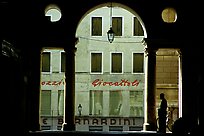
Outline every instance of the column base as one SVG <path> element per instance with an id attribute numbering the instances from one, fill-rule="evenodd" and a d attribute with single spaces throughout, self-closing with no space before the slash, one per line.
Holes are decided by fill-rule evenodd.
<path id="1" fill-rule="evenodd" d="M 146 131 L 157 131 L 155 125 L 150 123 L 144 123 L 143 126 L 143 130 Z"/>
<path id="2" fill-rule="evenodd" d="M 75 125 L 72 125 L 65 123 L 62 124 L 62 129 L 60 130 L 65 131 L 75 131 Z"/>

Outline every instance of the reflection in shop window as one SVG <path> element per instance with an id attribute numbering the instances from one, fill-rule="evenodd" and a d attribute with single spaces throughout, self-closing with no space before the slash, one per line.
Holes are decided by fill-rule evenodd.
<path id="1" fill-rule="evenodd" d="M 130 91 L 130 116 L 144 117 L 143 116 L 143 92 L 141 91 Z"/>
<path id="2" fill-rule="evenodd" d="M 120 115 L 121 111 L 122 103 L 122 92 L 119 90 L 115 91 L 110 91 L 109 107 L 109 115 L 111 115 L 115 116 Z"/>
<path id="3" fill-rule="evenodd" d="M 58 90 L 58 115 L 63 115 L 64 113 L 64 90 Z"/>
<path id="4" fill-rule="evenodd" d="M 42 90 L 41 93 L 41 115 L 51 115 L 51 90 Z"/>
<path id="5" fill-rule="evenodd" d="M 95 91 L 90 91 L 90 114 L 93 115 L 102 115 L 103 113 L 103 91 L 97 90 L 93 90 Z"/>

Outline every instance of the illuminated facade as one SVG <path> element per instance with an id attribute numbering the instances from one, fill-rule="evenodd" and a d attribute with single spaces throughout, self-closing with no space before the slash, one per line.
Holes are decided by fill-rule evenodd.
<path id="1" fill-rule="evenodd" d="M 78 43 L 76 44 L 77 50 L 75 54 L 75 120 L 76 130 L 95 131 L 121 131 L 142 130 L 144 121 L 144 109 L 145 75 L 146 59 L 144 38 L 146 34 L 139 16 L 121 8 L 112 6 L 112 20 L 113 30 L 115 34 L 115 38 L 113 42 L 109 44 L 107 37 L 107 31 L 109 30 L 110 14 L 110 7 L 103 7 L 89 12 L 81 21 L 76 32 L 76 36 L 78 39 Z M 40 122 L 42 130 L 57 130 L 61 129 L 63 121 L 64 110 L 65 58 L 64 49 L 45 49 L 42 53 L 42 65 L 41 88 L 41 95 Z M 168 84 L 162 88 L 170 91 Z M 176 85 L 173 89 L 173 94 L 178 90 Z M 158 93 L 162 91 L 161 84 L 160 86 Z M 174 106 L 177 106 L 177 98 L 175 102 Z M 159 105 L 159 101 L 157 101 L 157 108 Z M 82 105 L 79 110 L 78 105 Z"/>
<path id="2" fill-rule="evenodd" d="M 144 32 L 140 23 L 137 17 L 128 11 L 118 7 L 112 7 L 112 22 L 113 30 L 115 34 L 115 38 L 113 42 L 109 44 L 107 37 L 107 31 L 109 30 L 110 12 L 110 7 L 102 7 L 91 12 L 81 20 L 79 27 L 77 28 L 76 37 L 80 38 L 77 45 L 76 58 L 76 80 L 75 84 L 76 88 L 75 96 L 76 100 L 75 107 L 77 116 L 79 115 L 77 107 L 80 103 L 82 106 L 82 115 L 76 119 L 76 130 L 98 130 L 102 131 L 138 129 L 142 129 L 143 121 L 143 106 L 144 86 L 145 82 L 144 77 L 144 63 L 145 65 L 144 53 L 145 45 L 143 44 Z"/>
<path id="3" fill-rule="evenodd" d="M 139 126 L 143 123 L 143 132 L 148 131 L 147 133 L 155 133 L 156 129 L 157 109 L 160 103 L 159 94 L 164 92 L 168 102 L 168 106 L 173 107 L 176 112 L 174 120 L 178 117 L 184 117 L 189 123 L 189 133 L 197 131 L 200 127 L 200 115 L 201 111 L 200 100 L 203 84 L 203 47 L 199 40 L 200 35 L 197 34 L 203 24 L 198 21 L 200 16 L 199 8 L 190 9 L 201 4 L 196 1 L 146 1 L 116 0 L 112 3 L 113 9 L 112 14 L 113 18 L 115 37 L 112 43 L 108 42 L 106 33 L 110 28 L 110 1 L 98 0 L 89 2 L 82 0 L 71 1 L 67 6 L 67 1 L 51 0 L 53 1 L 40 1 L 32 0 L 26 2 L 22 1 L 14 2 L 6 1 L 0 4 L 3 10 L 2 27 L 2 42 L 3 72 L 2 83 L 3 87 L 2 96 L 6 96 L 7 99 L 2 108 L 7 114 L 8 118 L 3 123 L 4 130 L 12 134 L 28 135 L 47 135 L 43 130 L 51 130 L 62 129 L 61 135 L 71 134 L 75 135 L 82 134 L 93 134 L 95 133 L 72 132 L 76 130 L 102 130 L 106 131 L 121 130 L 142 130 Z M 137 87 L 134 86 L 139 76 L 132 76 L 140 73 L 129 73 L 126 71 L 131 71 L 131 63 L 127 63 L 127 58 L 131 61 L 131 57 L 128 57 L 127 48 L 134 43 L 138 45 L 143 42 L 145 46 L 144 59 L 144 72 L 139 75 L 144 74 L 143 109 L 143 117 L 138 116 L 139 112 L 134 114 L 131 110 L 126 115 L 132 114 L 126 117 L 121 104 L 117 100 L 114 105 L 119 104 L 119 110 L 122 115 L 118 115 L 111 110 L 114 100 L 110 100 L 112 89 L 117 87 L 117 91 L 113 93 L 120 92 L 124 95 L 128 96 L 129 89 L 139 89 L 141 84 L 139 83 Z M 113 56 L 113 60 L 120 60 L 122 55 L 122 68 L 114 67 L 112 70 L 111 56 Z M 133 18 L 135 15 L 142 29 L 134 29 Z M 64 60 L 66 63 L 65 73 L 60 70 Z M 133 36 L 136 30 L 142 30 L 141 35 Z M 59 49 L 64 52 L 66 60 L 61 58 Z M 117 68 L 120 73 L 117 79 L 114 79 Z M 127 17 L 124 13 L 127 9 L 132 16 Z M 124 104 L 131 100 L 121 99 L 117 98 Z M 48 131 L 48 135 L 59 135 L 58 133 Z M 103 7 L 107 11 L 96 12 Z M 104 67 L 99 67 L 100 61 L 100 59 Z M 142 123 L 137 125 L 139 117 Z M 116 133 L 99 133 L 103 135 Z M 82 76 L 88 77 L 86 82 Z M 125 109 L 131 109 L 129 104 Z M 123 7 L 122 11 L 117 7 Z M 90 60 L 94 60 L 91 66 Z M 120 61 L 114 61 L 114 65 Z M 82 107 L 77 108 L 80 103 Z M 139 49 L 137 45 L 134 49 Z M 70 5 L 75 8 L 69 8 Z M 99 104 L 93 104 L 99 101 Z M 89 96 L 85 98 L 81 96 Z"/>

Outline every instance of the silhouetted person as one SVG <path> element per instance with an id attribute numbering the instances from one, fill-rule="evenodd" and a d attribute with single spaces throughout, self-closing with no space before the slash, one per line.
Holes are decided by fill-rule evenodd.
<path id="1" fill-rule="evenodd" d="M 159 111 L 158 109 L 159 123 L 159 132 L 166 133 L 166 122 L 167 108 L 167 100 L 165 98 L 164 93 L 161 93 L 160 96 L 161 101 Z"/>

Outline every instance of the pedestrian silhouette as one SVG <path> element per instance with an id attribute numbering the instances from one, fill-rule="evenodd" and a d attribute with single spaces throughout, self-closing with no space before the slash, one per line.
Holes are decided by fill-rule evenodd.
<path id="1" fill-rule="evenodd" d="M 159 132 L 166 133 L 166 125 L 167 111 L 167 100 L 165 98 L 165 94 L 163 93 L 161 93 L 160 96 L 161 101 L 159 111 L 158 109 L 159 123 Z"/>

